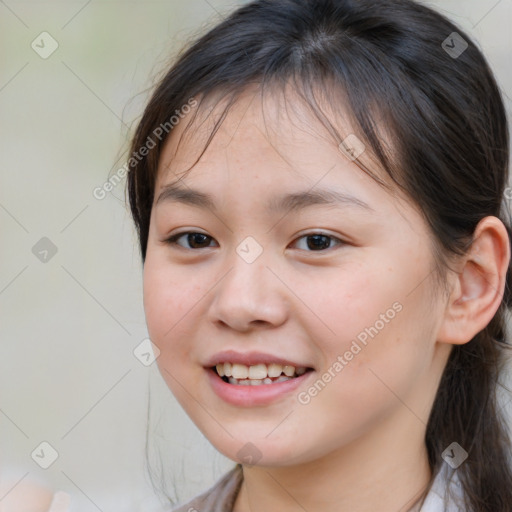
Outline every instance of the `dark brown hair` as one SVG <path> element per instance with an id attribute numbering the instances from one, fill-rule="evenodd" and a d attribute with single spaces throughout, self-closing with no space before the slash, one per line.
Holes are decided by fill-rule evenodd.
<path id="1" fill-rule="evenodd" d="M 356 134 L 396 184 L 419 209 L 431 229 L 439 283 L 444 283 L 452 258 L 466 254 L 478 222 L 486 216 L 496 216 L 504 222 L 510 235 L 504 191 L 508 181 L 509 137 L 506 115 L 500 91 L 485 58 L 467 34 L 439 13 L 421 4 L 407 0 L 255 0 L 235 11 L 187 48 L 159 83 L 142 116 L 131 145 L 132 156 L 151 141 L 152 148 L 144 157 L 130 160 L 127 188 L 132 215 L 137 229 L 144 263 L 159 155 L 168 133 L 172 134 L 171 117 L 178 115 L 191 98 L 201 98 L 199 108 L 207 98 L 230 98 L 226 110 L 249 85 L 284 87 L 291 82 L 339 144 L 344 138 L 327 119 L 315 101 L 313 91 L 323 88 L 332 105 L 343 105 Z M 507 341 L 505 315 L 512 304 L 510 267 L 503 301 L 489 325 L 466 344 L 454 346 L 444 372 L 428 423 L 425 438 L 433 480 L 443 463 L 442 453 L 454 440 L 468 452 L 468 459 L 456 470 L 464 489 L 465 509 L 470 512 L 510 512 L 512 508 L 512 477 L 509 434 L 496 393 L 510 346 Z M 389 151 L 378 128 L 384 125 L 393 149 Z M 207 143 L 212 139 L 224 116 L 217 123 Z"/>

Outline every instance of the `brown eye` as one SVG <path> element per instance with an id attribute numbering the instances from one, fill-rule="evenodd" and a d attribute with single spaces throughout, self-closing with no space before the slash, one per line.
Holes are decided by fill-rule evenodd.
<path id="1" fill-rule="evenodd" d="M 205 234 L 197 232 L 184 232 L 173 235 L 165 240 L 165 243 L 172 245 L 177 245 L 186 249 L 198 249 L 205 248 L 209 247 L 208 242 L 214 239 L 211 237 Z M 178 242 L 178 240 L 186 237 L 186 241 L 189 245 L 189 247 L 184 246 Z"/>
<path id="2" fill-rule="evenodd" d="M 331 242 L 332 240 L 336 240 L 338 243 L 337 245 L 343 244 L 343 241 L 333 236 L 322 233 L 313 233 L 302 236 L 296 240 L 306 239 L 306 249 L 301 248 L 310 252 L 318 252 L 330 248 Z"/>

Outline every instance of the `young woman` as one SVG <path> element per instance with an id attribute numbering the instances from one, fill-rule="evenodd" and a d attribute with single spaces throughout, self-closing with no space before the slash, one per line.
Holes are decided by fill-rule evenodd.
<path id="1" fill-rule="evenodd" d="M 438 511 L 511 512 L 512 480 L 508 431 L 496 392 L 509 350 L 504 317 L 510 305 L 510 238 L 504 194 L 508 176 L 509 144 L 506 116 L 499 89 L 484 57 L 466 33 L 429 8 L 410 0 L 256 0 L 240 8 L 189 47 L 167 73 L 149 101 L 132 142 L 127 183 L 131 210 L 138 232 L 144 269 L 144 302 L 150 338 L 161 352 L 157 360 L 162 376 L 186 412 L 217 450 L 238 464 L 211 489 L 177 509 L 181 512 L 343 511 L 358 512 Z"/>

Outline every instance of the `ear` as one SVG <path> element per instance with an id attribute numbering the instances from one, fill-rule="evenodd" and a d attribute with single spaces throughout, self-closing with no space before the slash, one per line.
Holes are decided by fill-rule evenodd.
<path id="1" fill-rule="evenodd" d="M 455 344 L 460 345 L 468 342 L 488 325 L 498 309 L 503 297 L 506 280 L 506 275 L 510 259 L 510 244 L 508 234 L 505 226 L 499 219 L 493 216 L 488 216 L 481 220 L 475 229 L 473 242 L 470 248 L 459 264 L 460 272 L 454 273 L 452 290 L 447 304 L 444 318 L 438 332 L 437 341 L 441 343 Z"/>

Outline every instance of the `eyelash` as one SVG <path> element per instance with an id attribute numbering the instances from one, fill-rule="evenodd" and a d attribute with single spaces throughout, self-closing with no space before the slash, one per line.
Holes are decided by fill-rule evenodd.
<path id="1" fill-rule="evenodd" d="M 186 235 L 191 235 L 195 234 L 202 235 L 208 238 L 214 240 L 210 236 L 200 232 L 188 231 L 184 231 L 186 232 L 177 233 L 162 241 L 165 243 L 172 246 L 177 246 L 182 249 L 195 251 L 200 249 L 188 248 L 184 247 L 177 243 L 178 239 Z M 297 240 L 314 236 L 319 236 L 338 241 L 338 245 L 346 245 L 346 242 L 338 238 L 333 236 L 326 233 L 318 232 L 312 232 L 302 235 L 295 240 Z M 324 252 L 332 248 L 324 249 L 318 251 L 305 251 L 308 252 Z"/>

